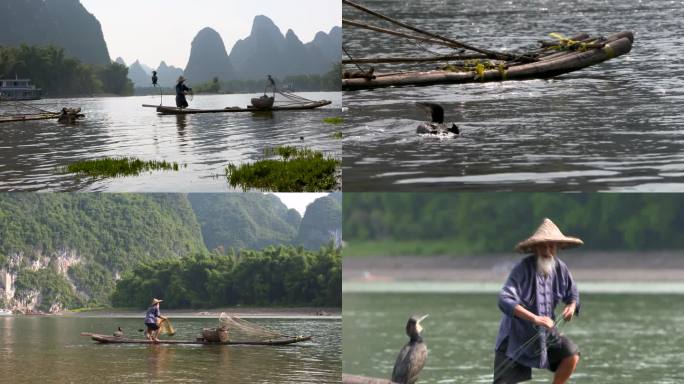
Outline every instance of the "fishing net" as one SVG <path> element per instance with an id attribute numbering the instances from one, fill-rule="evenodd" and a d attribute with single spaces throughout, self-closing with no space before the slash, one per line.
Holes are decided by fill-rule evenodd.
<path id="1" fill-rule="evenodd" d="M 229 331 L 232 340 L 266 340 L 282 338 L 286 336 L 279 332 L 271 330 L 235 316 L 230 316 L 225 313 L 221 313 L 219 317 L 219 329 L 225 329 Z"/>
<path id="2" fill-rule="evenodd" d="M 289 106 L 293 106 L 307 104 L 315 102 L 315 101 L 303 97 L 292 93 L 280 90 L 275 90 L 275 103 L 282 107 Z"/>
<path id="3" fill-rule="evenodd" d="M 176 332 L 176 330 L 168 319 L 162 319 L 159 325 L 160 329 L 160 334 L 166 334 L 170 336 L 174 336 Z"/>

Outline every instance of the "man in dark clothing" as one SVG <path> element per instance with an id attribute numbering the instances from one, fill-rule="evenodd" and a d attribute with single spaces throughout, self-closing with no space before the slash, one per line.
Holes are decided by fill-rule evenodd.
<path id="1" fill-rule="evenodd" d="M 158 82 L 158 78 L 157 73 L 158 72 L 154 71 L 152 73 L 152 82 L 154 87 L 156 87 Z"/>
<path id="2" fill-rule="evenodd" d="M 178 108 L 184 108 L 188 107 L 188 103 L 185 96 L 187 92 L 191 92 L 192 90 L 191 88 L 187 87 L 184 83 L 186 79 L 181 75 L 178 79 L 175 89 L 176 89 L 176 104 Z"/>
<path id="3" fill-rule="evenodd" d="M 579 312 L 580 306 L 578 288 L 565 263 L 556 257 L 558 249 L 583 245 L 579 238 L 565 236 L 551 220 L 545 218 L 543 223 L 531 237 L 517 245 L 516 249 L 521 252 L 533 253 L 515 265 L 499 295 L 499 307 L 503 313 L 495 350 L 495 361 L 494 384 L 513 384 L 530 380 L 532 368 L 545 368 L 555 372 L 553 384 L 563 384 L 567 382 L 574 371 L 579 360 L 579 349 L 570 339 L 559 333 L 556 327 L 554 310 L 559 303 L 565 304 L 562 314 L 564 320 L 569 321 Z"/>
<path id="4" fill-rule="evenodd" d="M 166 318 L 160 314 L 159 304 L 164 300 L 161 300 L 154 298 L 150 307 L 147 309 L 144 322 L 146 327 L 145 334 L 146 338 L 149 340 L 158 342 L 159 341 L 158 337 L 160 332 L 159 319 L 166 320 Z"/>

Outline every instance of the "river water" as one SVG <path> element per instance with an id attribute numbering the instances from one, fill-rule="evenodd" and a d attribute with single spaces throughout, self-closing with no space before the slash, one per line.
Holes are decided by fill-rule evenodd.
<path id="1" fill-rule="evenodd" d="M 29 103 L 50 110 L 59 110 L 63 106 L 79 106 L 87 117 L 74 126 L 61 125 L 52 120 L 0 124 L 0 190 L 81 191 L 176 192 L 217 192 L 230 190 L 225 175 L 226 164 L 249 162 L 263 158 L 264 149 L 285 145 L 305 146 L 341 158 L 341 141 L 334 136 L 341 127 L 324 123 L 323 118 L 341 116 L 341 96 L 339 92 L 297 93 L 309 99 L 334 101 L 331 105 L 314 110 L 265 113 L 248 113 L 206 114 L 179 116 L 158 116 L 153 108 L 143 108 L 142 104 L 159 105 L 160 96 L 63 99 L 45 99 Z M 164 160 L 181 164 L 180 171 L 160 171 L 133 177 L 98 180 L 62 174 L 58 168 L 79 160 L 107 157 L 123 156 L 151 160 Z M 223 108 L 227 106 L 247 106 L 254 95 L 196 95 L 191 103 L 191 108 Z M 173 96 L 166 95 L 163 100 L 165 105 L 175 105 Z"/>
<path id="2" fill-rule="evenodd" d="M 410 314 L 430 314 L 422 324 L 424 328 L 423 336 L 429 350 L 428 362 L 420 376 L 420 383 L 492 383 L 493 351 L 501 314 L 497 306 L 497 293 L 480 294 L 447 293 L 411 294 L 346 293 L 343 297 L 344 302 L 343 315 L 343 372 L 389 378 L 398 352 L 408 340 L 404 333 L 405 324 Z M 681 310 L 684 300 L 684 295 L 672 294 L 590 294 L 582 294 L 582 314 L 562 328 L 562 332 L 578 344 L 581 352 L 581 360 L 572 379 L 573 383 L 618 384 L 630 383 L 651 384 L 680 383 L 684 382 L 681 364 L 684 353 L 684 315 Z M 552 376 L 549 371 L 534 370 L 532 383 L 550 383 Z"/>
<path id="3" fill-rule="evenodd" d="M 0 317 L 0 368 L 3 383 L 149 383 L 153 382 L 204 383 L 339 383 L 341 374 L 341 319 L 255 319 L 251 321 L 286 334 L 309 334 L 313 336 L 312 341 L 286 346 L 210 346 L 176 345 L 136 345 L 132 344 L 102 345 L 80 335 L 80 331 L 109 334 L 120 325 L 128 337 L 143 337 L 137 330 L 142 327 L 142 319 L 117 318 Z M 194 339 L 202 327 L 216 327 L 216 319 L 176 319 L 172 320 L 177 332 L 173 339 Z"/>
<path id="4" fill-rule="evenodd" d="M 348 191 L 386 190 L 442 190 L 593 191 L 684 191 L 684 34 L 684 1 L 611 0 L 607 1 L 571 0 L 558 1 L 440 0 L 405 1 L 363 0 L 362 4 L 413 25 L 490 49 L 507 50 L 532 46 L 553 31 L 569 36 L 581 32 L 604 36 L 629 29 L 635 33 L 635 43 L 630 53 L 607 62 L 550 80 L 379 89 L 370 91 L 343 92 L 348 124 L 344 144 L 344 188 Z M 417 55 L 426 55 L 424 49 L 406 40 L 345 26 L 344 45 L 354 57 Z M 461 137 L 443 140 L 416 136 L 415 128 L 426 115 L 413 104 L 417 101 L 434 101 L 444 105 L 447 120 L 456 122 L 462 130 Z M 343 17 L 383 25 L 345 5 Z M 395 69 L 376 65 L 377 73 Z M 427 47 L 431 52 L 447 52 L 437 48 Z"/>

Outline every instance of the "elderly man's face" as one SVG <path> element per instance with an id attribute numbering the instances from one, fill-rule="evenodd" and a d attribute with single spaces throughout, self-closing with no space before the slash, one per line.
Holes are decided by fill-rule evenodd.
<path id="1" fill-rule="evenodd" d="M 556 255 L 557 251 L 557 247 L 556 243 L 549 242 L 547 243 L 541 243 L 537 245 L 536 246 L 536 253 L 539 257 L 546 258 L 551 258 Z"/>

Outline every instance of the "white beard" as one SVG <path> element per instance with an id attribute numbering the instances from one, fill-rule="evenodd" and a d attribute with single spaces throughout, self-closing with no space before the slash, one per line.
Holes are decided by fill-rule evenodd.
<path id="1" fill-rule="evenodd" d="M 545 258 L 537 255 L 537 271 L 543 275 L 547 277 L 552 274 L 555 268 L 556 264 L 556 260 L 554 256 L 549 258 Z"/>

